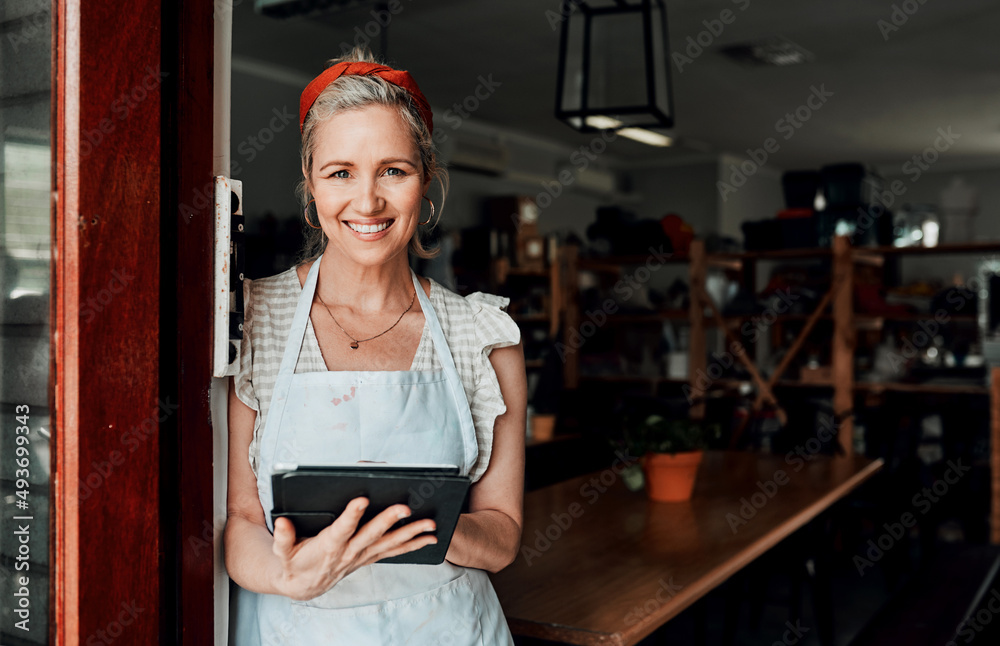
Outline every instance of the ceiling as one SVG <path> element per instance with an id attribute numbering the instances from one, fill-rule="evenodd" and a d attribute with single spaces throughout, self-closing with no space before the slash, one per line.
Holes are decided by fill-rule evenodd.
<path id="1" fill-rule="evenodd" d="M 623 165 L 637 167 L 681 163 L 724 153 L 744 155 L 774 137 L 769 165 L 776 169 L 807 168 L 840 161 L 861 161 L 892 170 L 934 144 L 940 127 L 960 136 L 938 160 L 940 169 L 1000 166 L 1000 6 L 995 0 L 836 0 L 667 0 L 671 52 L 680 52 L 726 9 L 734 17 L 703 53 L 672 71 L 678 147 L 659 149 L 620 139 L 608 151 Z M 386 29 L 388 62 L 412 72 L 434 107 L 442 112 L 471 95 L 484 78 L 500 84 L 472 115 L 472 119 L 537 139 L 576 147 L 589 144 L 593 136 L 578 134 L 553 118 L 559 31 L 551 25 L 562 3 L 558 0 L 395 0 L 399 8 Z M 313 17 L 278 20 L 257 15 L 247 0 L 234 9 L 234 56 L 297 71 L 296 78 L 310 78 L 366 28 L 376 32 L 371 3 L 355 2 L 353 7 Z M 787 67 L 748 67 L 719 54 L 720 47 L 777 36 L 788 38 L 815 55 L 813 62 Z M 777 127 L 778 121 L 805 103 L 816 88 L 830 95 L 799 128 Z"/>

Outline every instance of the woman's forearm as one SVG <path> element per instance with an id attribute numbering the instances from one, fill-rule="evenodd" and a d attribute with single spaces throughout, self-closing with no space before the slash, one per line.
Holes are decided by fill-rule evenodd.
<path id="1" fill-rule="evenodd" d="M 277 587 L 277 582 L 281 580 L 281 565 L 273 550 L 273 538 L 269 531 L 260 525 L 240 516 L 230 516 L 227 522 L 224 539 L 226 569 L 230 577 L 244 589 L 259 593 L 272 594 L 281 594 Z"/>
<path id="2" fill-rule="evenodd" d="M 517 523 L 505 513 L 495 510 L 481 510 L 460 516 L 446 556 L 447 560 L 456 565 L 487 570 L 491 572 L 498 572 L 511 563 L 517 557 L 521 531 Z"/>

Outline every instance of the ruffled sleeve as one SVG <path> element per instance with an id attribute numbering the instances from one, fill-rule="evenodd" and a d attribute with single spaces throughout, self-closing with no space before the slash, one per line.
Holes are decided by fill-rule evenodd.
<path id="1" fill-rule="evenodd" d="M 253 328 L 254 313 L 253 302 L 253 280 L 247 279 L 243 282 L 244 294 L 244 320 L 238 373 L 235 378 L 235 389 L 238 399 L 258 413 L 260 409 L 253 385 L 252 370 L 253 364 L 252 357 L 253 349 L 251 339 L 251 332 Z"/>
<path id="2" fill-rule="evenodd" d="M 261 421 L 261 406 L 254 386 L 253 365 L 253 350 L 252 335 L 254 331 L 254 293 L 252 280 L 246 279 L 243 284 L 244 292 L 244 315 L 243 332 L 239 362 L 239 370 L 235 378 L 235 393 L 238 399 L 257 413 L 255 417 L 253 437 L 249 449 L 249 459 L 253 473 L 257 473 L 257 460 L 259 453 L 258 441 Z"/>
<path id="3" fill-rule="evenodd" d="M 493 349 L 516 345 L 520 340 L 520 328 L 505 311 L 510 299 L 490 294 L 476 292 L 464 298 L 471 307 L 476 338 L 475 343 L 477 350 L 473 365 L 474 381 L 473 395 L 470 403 L 479 447 L 479 456 L 471 474 L 473 483 L 484 474 L 488 466 L 492 450 L 494 425 L 497 417 L 507 411 L 495 371 L 488 357 Z"/>

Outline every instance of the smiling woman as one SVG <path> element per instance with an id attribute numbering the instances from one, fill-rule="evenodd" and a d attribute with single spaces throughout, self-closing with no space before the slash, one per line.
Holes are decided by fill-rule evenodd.
<path id="1" fill-rule="evenodd" d="M 418 229 L 441 212 L 431 204 L 421 220 L 421 207 L 434 177 L 447 184 L 433 152 L 431 109 L 408 73 L 373 63 L 368 54 L 358 53 L 331 66 L 305 88 L 300 107 L 304 215 L 313 233 L 299 267 L 246 285 L 245 333 L 240 372 L 231 385 L 229 410 L 230 446 L 226 566 L 239 588 L 234 643 L 464 644 L 512 644 L 511 636 L 485 570 L 499 571 L 515 559 L 521 534 L 526 383 L 518 327 L 504 311 L 508 300 L 480 293 L 463 298 L 410 271 L 407 250 L 422 258 L 432 255 L 419 242 Z M 315 537 L 300 539 L 288 518 L 272 518 L 271 476 L 279 462 L 313 465 L 362 462 L 453 465 L 472 480 L 468 513 L 461 514 L 443 563 L 434 566 L 378 562 L 437 542 L 432 519 L 396 525 L 412 511 L 405 505 L 394 505 L 362 524 L 367 499 L 357 497 L 333 523 Z"/>
<path id="2" fill-rule="evenodd" d="M 301 156 L 303 175 L 299 190 L 307 221 L 314 227 L 305 244 L 305 258 L 312 259 L 326 247 L 327 230 L 310 222 L 310 206 L 313 202 L 313 182 L 314 164 L 318 162 L 323 166 L 338 161 L 338 156 L 322 158 L 324 140 L 322 132 L 332 116 L 379 106 L 396 115 L 400 121 L 392 124 L 395 135 L 407 134 L 407 142 L 392 142 L 401 145 L 396 149 L 408 153 L 397 158 L 407 162 L 413 174 L 418 175 L 425 194 L 434 178 L 442 185 L 441 201 L 436 210 L 430 199 L 425 197 L 431 211 L 427 224 L 432 224 L 435 214 L 440 218 L 448 185 L 447 173 L 437 162 L 432 138 L 433 118 L 429 105 L 408 73 L 378 65 L 366 50 L 356 50 L 344 58 L 331 60 L 332 65 L 305 89 L 300 104 L 300 120 L 302 135 Z M 427 258 L 434 256 L 422 246 L 418 234 L 415 230 L 410 237 L 410 248 L 418 257 Z M 335 142 L 327 142 L 327 155 L 337 150 Z M 419 168 L 414 168 L 414 161 L 419 161 Z M 360 126 L 365 127 L 363 117 Z"/>

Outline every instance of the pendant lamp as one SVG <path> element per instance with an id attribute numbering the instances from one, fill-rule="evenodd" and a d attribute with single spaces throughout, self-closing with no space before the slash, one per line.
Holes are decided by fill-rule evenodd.
<path id="1" fill-rule="evenodd" d="M 666 10 L 663 0 L 574 0 L 566 3 L 562 19 L 557 86 L 556 117 L 581 133 L 601 130 L 664 129 L 673 127 L 674 122 Z"/>

